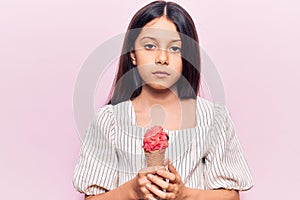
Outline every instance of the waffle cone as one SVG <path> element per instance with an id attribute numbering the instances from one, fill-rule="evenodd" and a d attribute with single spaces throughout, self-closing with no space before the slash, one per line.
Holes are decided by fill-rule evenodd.
<path id="1" fill-rule="evenodd" d="M 149 152 L 145 151 L 145 155 L 146 159 L 147 167 L 159 166 L 163 166 L 165 154 L 165 150 L 167 149 L 163 149 L 161 150 L 157 150 Z"/>

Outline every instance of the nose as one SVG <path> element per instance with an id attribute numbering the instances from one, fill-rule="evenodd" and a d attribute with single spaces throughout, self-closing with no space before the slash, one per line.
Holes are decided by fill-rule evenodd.
<path id="1" fill-rule="evenodd" d="M 164 49 L 159 49 L 157 52 L 155 63 L 157 64 L 164 65 L 168 65 L 169 63 L 168 51 Z"/>

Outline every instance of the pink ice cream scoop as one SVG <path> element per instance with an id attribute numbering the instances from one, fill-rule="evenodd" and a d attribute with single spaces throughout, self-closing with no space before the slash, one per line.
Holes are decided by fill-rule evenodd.
<path id="1" fill-rule="evenodd" d="M 153 126 L 153 127 L 147 130 L 144 136 L 143 143 L 143 147 L 145 154 L 146 157 L 147 167 L 155 166 L 159 166 L 163 165 L 165 150 L 168 146 L 168 140 L 169 138 L 167 133 L 162 130 L 164 129 L 160 126 Z"/>
<path id="2" fill-rule="evenodd" d="M 168 146 L 168 140 L 169 138 L 167 133 L 162 130 L 164 129 L 160 126 L 153 126 L 152 128 L 148 129 L 144 136 L 143 144 L 142 148 L 143 147 L 145 151 L 149 152 L 157 150 L 161 150 L 167 148 Z"/>

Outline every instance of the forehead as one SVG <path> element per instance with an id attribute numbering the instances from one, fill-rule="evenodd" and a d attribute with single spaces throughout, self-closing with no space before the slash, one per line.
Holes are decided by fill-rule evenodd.
<path id="1" fill-rule="evenodd" d="M 157 18 L 149 22 L 143 27 L 141 32 L 138 37 L 139 40 L 139 38 L 148 37 L 152 37 L 157 39 L 166 40 L 176 40 L 180 39 L 180 36 L 176 29 L 176 27 L 174 23 L 170 20 L 163 16 L 158 18 Z"/>

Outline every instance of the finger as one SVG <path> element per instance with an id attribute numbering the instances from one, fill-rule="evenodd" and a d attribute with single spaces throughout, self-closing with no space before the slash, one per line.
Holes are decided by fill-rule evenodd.
<path id="1" fill-rule="evenodd" d="M 152 193 L 145 187 L 143 187 L 140 189 L 141 191 L 144 195 L 148 195 Z"/>
<path id="2" fill-rule="evenodd" d="M 158 170 L 157 173 L 158 175 L 165 179 L 167 179 L 171 181 L 174 181 L 176 179 L 176 175 L 173 173 L 169 172 L 165 170 Z"/>
<path id="3" fill-rule="evenodd" d="M 152 195 L 154 194 L 147 194 L 149 195 L 145 195 L 145 199 L 148 200 L 158 200 Z"/>
<path id="4" fill-rule="evenodd" d="M 143 177 L 137 177 L 136 179 L 136 183 L 137 183 L 139 187 L 143 187 L 144 186 L 148 183 L 150 183 L 150 182 L 146 176 L 141 176 Z"/>
<path id="5" fill-rule="evenodd" d="M 175 173 L 173 174 L 178 175 L 178 173 L 176 169 L 170 161 L 168 164 L 168 168 L 170 172 Z"/>
<path id="6" fill-rule="evenodd" d="M 163 178 L 150 174 L 148 175 L 147 176 L 148 180 L 149 180 L 156 185 L 161 188 L 165 190 L 170 190 L 170 184 L 162 179 Z"/>
<path id="7" fill-rule="evenodd" d="M 170 160 L 171 159 L 165 159 L 163 162 L 163 166 L 167 166 L 169 164 Z"/>
<path id="8" fill-rule="evenodd" d="M 179 183 L 181 182 L 181 178 L 179 174 L 173 164 L 170 162 L 168 165 L 168 167 L 169 171 L 175 175 L 176 176 L 172 178 L 174 179 L 170 179 L 169 178 L 170 182 L 175 183 Z"/>
<path id="9" fill-rule="evenodd" d="M 152 186 L 154 185 L 148 184 L 147 183 L 146 187 L 148 190 L 161 199 L 170 199 L 170 198 L 172 195 L 172 193 L 165 192 L 161 190 L 154 187 Z"/>
<path id="10" fill-rule="evenodd" d="M 179 174 L 176 169 L 171 162 L 168 164 L 168 167 L 169 171 L 173 173 L 175 176 L 175 178 L 174 179 L 170 179 L 170 182 L 174 183 L 181 182 L 181 178 Z"/>
<path id="11" fill-rule="evenodd" d="M 150 173 L 151 174 L 155 174 L 158 169 L 161 169 L 156 166 L 154 167 L 148 167 L 140 169 L 138 173 L 139 176 L 145 176 Z"/>

